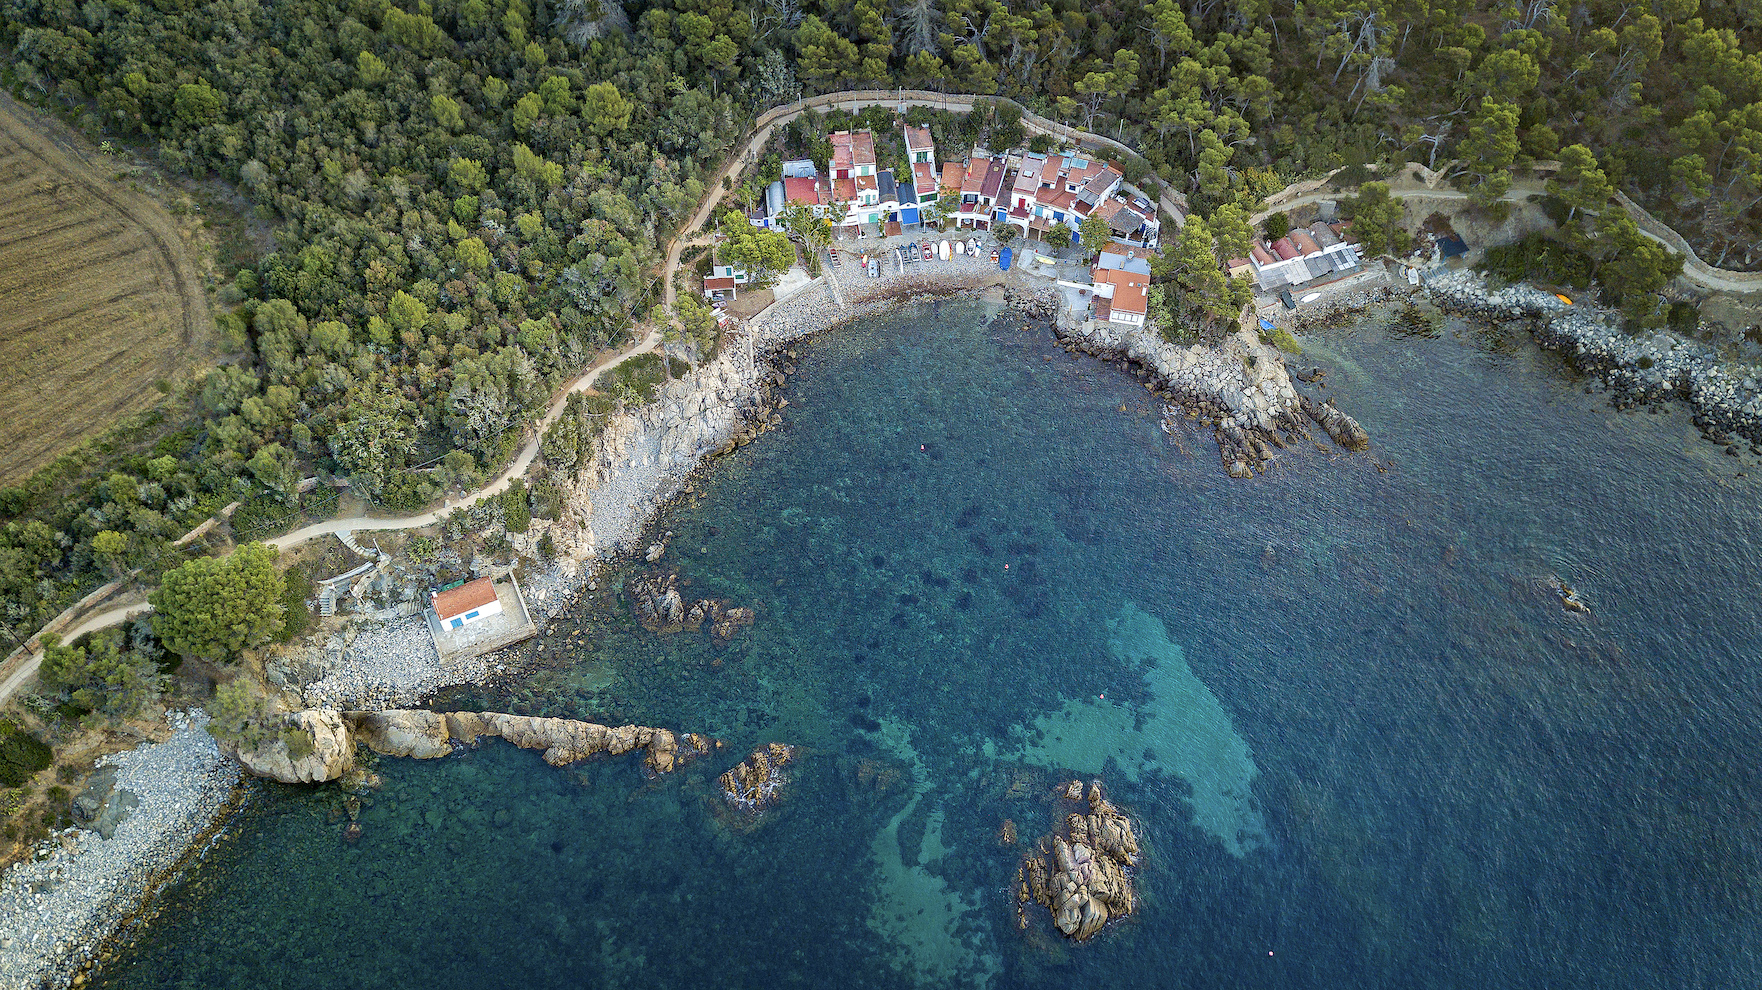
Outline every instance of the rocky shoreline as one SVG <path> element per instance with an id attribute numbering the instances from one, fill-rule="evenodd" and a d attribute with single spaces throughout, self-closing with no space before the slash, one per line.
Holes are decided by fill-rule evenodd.
<path id="1" fill-rule="evenodd" d="M 232 804 L 240 776 L 239 764 L 223 756 L 206 729 L 206 716 L 173 712 L 167 716 L 174 731 L 169 739 L 105 758 L 116 773 L 104 775 L 107 785 L 81 795 L 98 828 L 111 827 L 110 837 L 78 827 L 63 830 L 40 843 L 31 859 L 14 865 L 0 879 L 0 985 L 9 988 L 63 987 L 83 984 L 103 945 L 129 916 L 141 909 L 144 897 L 174 874 Z"/>
<path id="2" fill-rule="evenodd" d="M 1588 305 L 1566 303 L 1552 293 L 1527 285 L 1496 288 L 1480 273 L 1464 270 L 1438 272 L 1425 278 L 1426 291 L 1440 308 L 1496 320 L 1530 320 L 1536 342 L 1567 357 L 1579 369 L 1599 376 L 1617 392 L 1616 405 L 1622 409 L 1657 400 L 1680 399 L 1691 406 L 1695 423 L 1715 441 L 1724 443 L 1729 454 L 1737 457 L 1739 445 L 1733 434 L 1754 444 L 1762 444 L 1762 372 L 1754 367 L 1729 370 L 1711 347 L 1664 330 L 1637 337 L 1621 329 L 1619 314 Z"/>
<path id="3" fill-rule="evenodd" d="M 1297 392 L 1282 352 L 1260 340 L 1256 331 L 1246 325 L 1219 343 L 1183 346 L 1166 341 L 1149 329 L 1104 321 L 1075 321 L 1062 311 L 1056 293 L 1012 297 L 1011 303 L 1028 318 L 1047 320 L 1065 349 L 1120 363 L 1121 370 L 1140 376 L 1165 403 L 1165 424 L 1179 412 L 1212 425 L 1222 463 L 1232 478 L 1246 479 L 1266 470 L 1278 450 L 1309 437 L 1305 423 L 1313 421 L 1341 446 L 1357 452 L 1368 448 L 1369 436 L 1356 421 L 1327 402 L 1319 402 Z"/>

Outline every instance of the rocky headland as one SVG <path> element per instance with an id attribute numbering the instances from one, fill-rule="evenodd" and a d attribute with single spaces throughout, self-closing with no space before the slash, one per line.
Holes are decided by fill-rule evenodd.
<path id="1" fill-rule="evenodd" d="M 1278 450 L 1308 437 L 1306 422 L 1313 421 L 1341 446 L 1357 452 L 1368 448 L 1369 436 L 1357 423 L 1330 403 L 1318 403 L 1297 392 L 1282 352 L 1263 341 L 1248 323 L 1216 344 L 1179 345 L 1165 340 L 1148 328 L 1095 320 L 1075 321 L 1061 311 L 1058 294 L 1045 290 L 1011 297 L 1011 305 L 1029 319 L 1047 320 L 1066 348 L 1120 363 L 1122 369 L 1143 376 L 1172 414 L 1178 411 L 1212 424 L 1222 463 L 1233 478 L 1250 478 L 1267 468 Z"/>
<path id="2" fill-rule="evenodd" d="M 1440 308 L 1496 320 L 1530 320 L 1535 338 L 1543 346 L 1560 352 L 1581 370 L 1601 376 L 1617 393 L 1616 405 L 1628 407 L 1655 400 L 1678 399 L 1689 403 L 1697 424 L 1715 441 L 1730 440 L 1733 433 L 1755 444 L 1762 443 L 1762 372 L 1752 366 L 1729 368 L 1713 348 L 1664 330 L 1637 335 L 1623 331 L 1619 314 L 1583 303 L 1568 304 L 1552 293 L 1527 285 L 1497 287 L 1478 272 L 1460 270 L 1434 273 L 1425 279 L 1426 291 Z M 1734 440 L 1726 448 L 1734 456 L 1739 452 Z"/>
<path id="3" fill-rule="evenodd" d="M 450 755 L 458 749 L 475 746 L 484 737 L 499 738 L 523 749 L 542 750 L 542 759 L 554 766 L 565 766 L 601 753 L 619 755 L 641 749 L 649 770 L 666 774 L 689 760 L 718 748 L 720 743 L 699 734 L 632 725 L 614 727 L 576 720 L 485 712 L 437 712 L 417 709 L 350 712 L 321 709 L 287 713 L 256 740 L 230 740 L 225 746 L 252 774 L 286 783 L 320 783 L 342 778 L 352 769 L 357 741 L 382 755 L 427 759 Z"/>
<path id="4" fill-rule="evenodd" d="M 1041 838 L 1019 865 L 1015 882 L 1019 928 L 1029 928 L 1028 905 L 1040 905 L 1050 912 L 1054 926 L 1068 938 L 1081 942 L 1095 936 L 1109 921 L 1133 913 L 1138 900 L 1129 869 L 1139 861 L 1140 849 L 1135 828 L 1130 818 L 1105 798 L 1099 781 L 1090 782 L 1086 797 L 1082 781 L 1073 780 L 1062 786 L 1055 796 L 1061 807 L 1069 809 L 1061 826 Z M 1013 822 L 1007 824 L 1013 842 Z"/>

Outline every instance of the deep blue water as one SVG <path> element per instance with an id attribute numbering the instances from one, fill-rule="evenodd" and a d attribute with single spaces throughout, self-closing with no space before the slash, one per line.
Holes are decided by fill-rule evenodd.
<path id="1" fill-rule="evenodd" d="M 1109 366 L 1060 352 L 1045 335 L 992 324 L 978 303 L 947 303 L 837 331 L 804 346 L 783 427 L 709 469 L 697 492 L 657 520 L 688 593 L 756 606 L 759 622 L 723 648 L 692 632 L 660 639 L 637 628 L 616 592 L 585 599 L 545 646 L 551 665 L 512 689 L 459 691 L 438 704 L 669 726 L 727 739 L 717 755 L 658 781 L 624 758 L 558 770 L 502 744 L 436 762 L 384 760 L 357 845 L 341 841 L 340 793 L 267 786 L 100 980 L 112 987 L 1066 986 L 1100 980 L 1119 987 L 1720 987 L 1757 985 L 1761 722 L 1758 712 L 1757 488 L 1742 464 L 1697 439 L 1681 414 L 1620 414 L 1526 338 L 1449 323 L 1439 335 L 1378 317 L 1320 335 L 1304 360 L 1330 369 L 1325 390 L 1374 434 L 1371 455 L 1293 448 L 1253 483 L 1227 479 L 1209 437 L 1187 426 L 1166 437 L 1140 384 Z M 1009 889 L 1018 852 L 996 839 L 1007 817 L 1027 842 L 1049 829 L 1050 787 L 1074 774 L 1101 778 L 1146 834 L 1140 913 L 1079 948 L 1049 936 L 1043 916 L 1019 933 Z M 781 810 L 751 831 L 720 814 L 713 779 L 755 744 L 777 739 L 807 748 Z M 1589 617 L 1564 612 L 1547 583 L 1558 575 L 1594 605 Z"/>

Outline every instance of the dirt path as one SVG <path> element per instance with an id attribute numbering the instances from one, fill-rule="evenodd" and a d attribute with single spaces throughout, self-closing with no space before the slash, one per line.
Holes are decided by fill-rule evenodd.
<path id="1" fill-rule="evenodd" d="M 1684 257 L 1683 277 L 1707 288 L 1738 293 L 1762 292 L 1762 273 L 1740 272 L 1716 268 L 1701 260 L 1675 231 L 1658 221 L 1622 194 L 1615 198 L 1634 218 L 1639 232 Z M 1430 199 L 1460 201 L 1470 198 L 1467 194 L 1456 190 L 1391 185 L 1390 196 L 1402 199 Z M 1340 200 L 1346 193 L 1319 190 L 1281 203 L 1276 210 L 1265 210 L 1252 217 L 1250 222 L 1257 224 L 1274 212 L 1281 212 L 1327 200 Z M 1542 182 L 1515 183 L 1501 198 L 1502 202 L 1519 203 L 1546 190 Z"/>

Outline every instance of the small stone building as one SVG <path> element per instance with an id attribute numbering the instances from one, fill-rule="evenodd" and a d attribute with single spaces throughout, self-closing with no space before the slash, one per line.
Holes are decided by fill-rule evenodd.
<path id="1" fill-rule="evenodd" d="M 491 578 L 485 577 L 431 595 L 431 603 L 438 621 L 443 629 L 457 629 L 471 623 L 502 613 L 503 609 Z"/>

